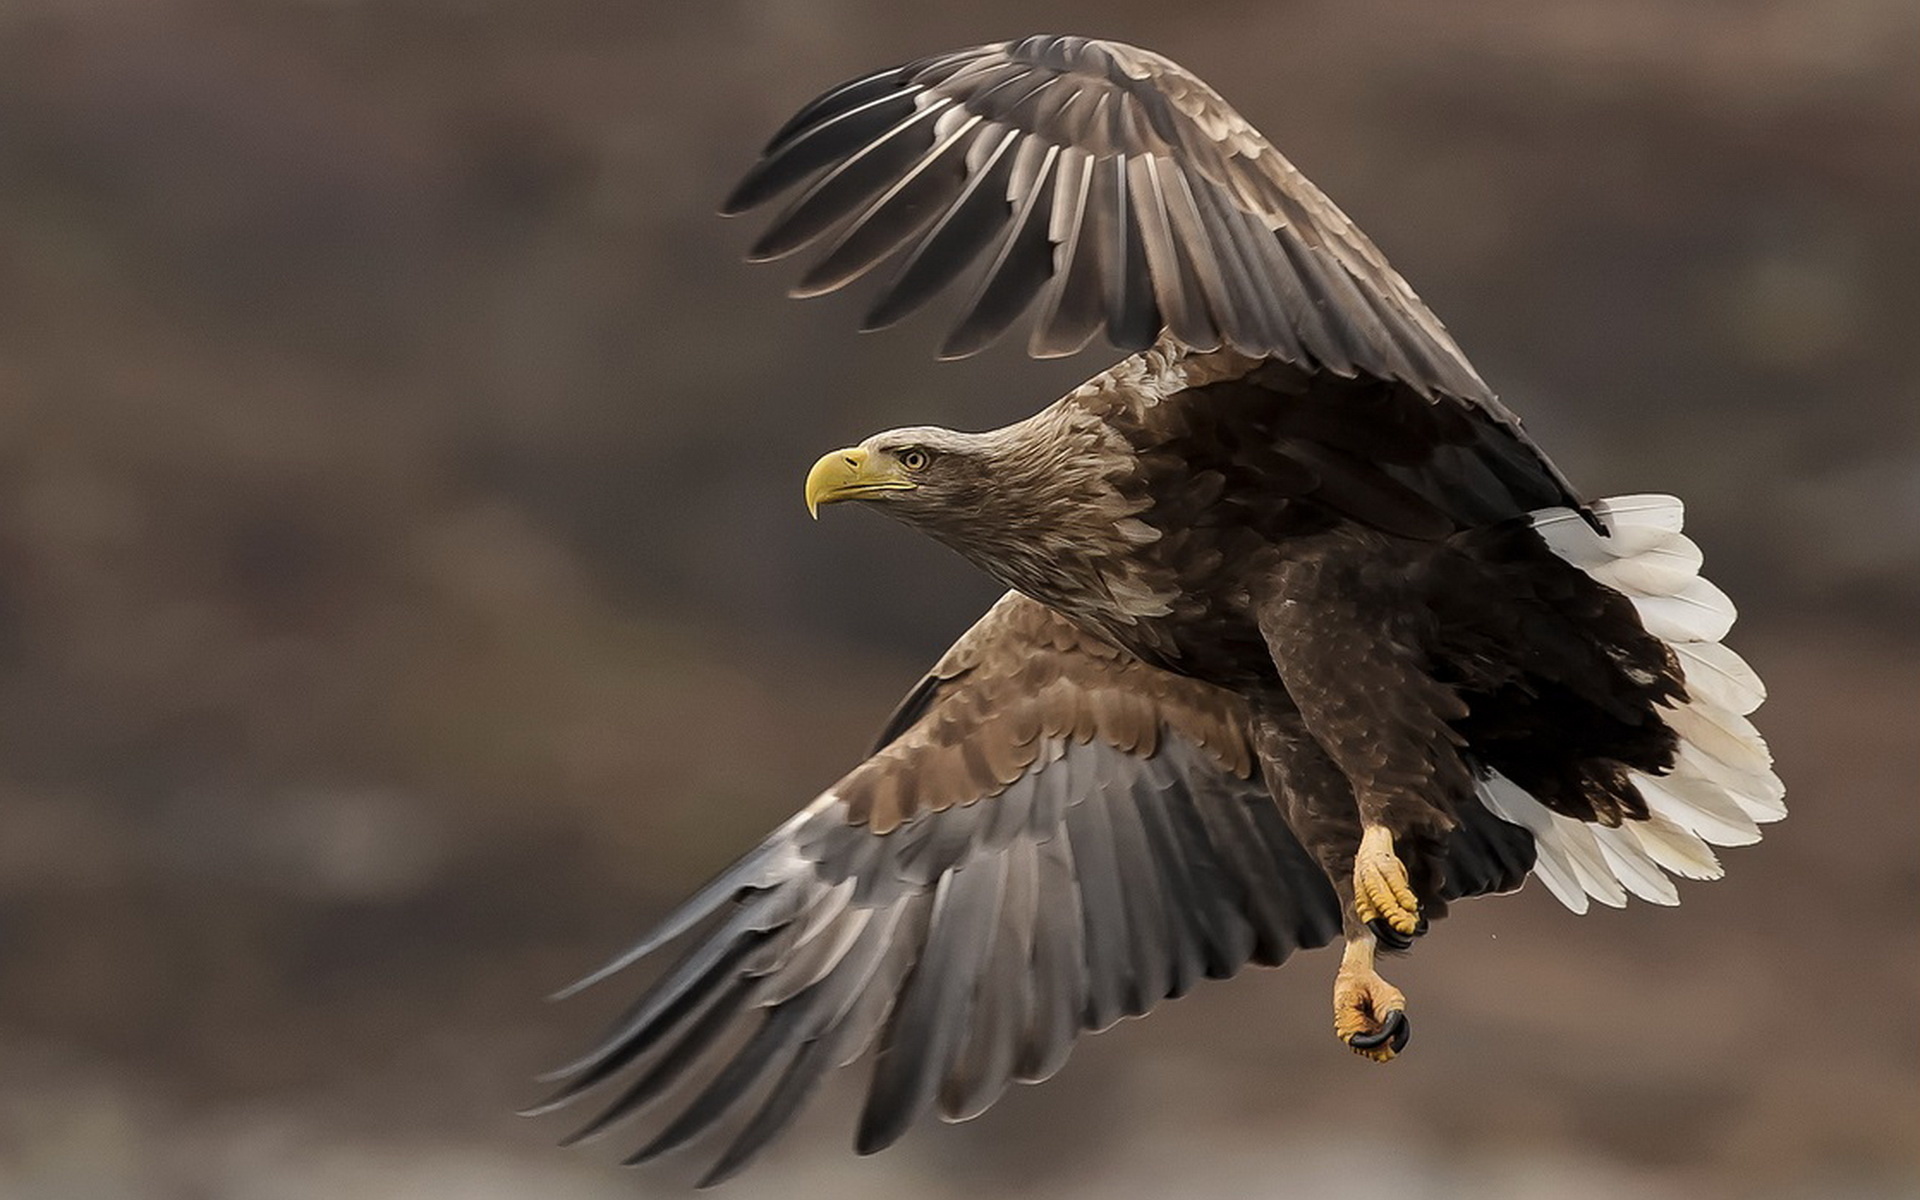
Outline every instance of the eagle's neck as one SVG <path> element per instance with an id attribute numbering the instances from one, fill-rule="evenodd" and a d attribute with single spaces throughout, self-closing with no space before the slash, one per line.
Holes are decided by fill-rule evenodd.
<path id="1" fill-rule="evenodd" d="M 1104 625 L 1125 624 L 1168 613 L 1172 582 L 1156 583 L 1147 548 L 1162 536 L 1138 517 L 1150 504 L 1135 486 L 1135 456 L 1126 441 L 1099 416 L 1064 400 L 1021 422 L 977 436 L 991 468 L 961 502 L 917 523 L 1003 584 L 1065 613 Z"/>

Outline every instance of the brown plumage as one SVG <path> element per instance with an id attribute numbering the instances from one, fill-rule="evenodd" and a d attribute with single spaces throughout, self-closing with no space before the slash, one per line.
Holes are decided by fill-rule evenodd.
<path id="1" fill-rule="evenodd" d="M 1719 643 L 1733 617 L 1665 496 L 1583 502 L 1491 394 L 1438 322 L 1353 225 L 1203 83 L 1150 52 L 1080 38 L 1036 38 L 925 59 L 829 91 L 779 132 L 727 206 L 747 209 L 810 180 L 755 248 L 765 258 L 828 243 L 798 290 L 826 292 L 894 260 L 871 320 L 892 321 L 985 260 L 947 352 L 978 350 L 1037 300 L 1033 352 L 1071 352 L 1098 333 L 1137 353 L 1023 422 L 986 433 L 901 428 L 823 458 L 807 481 L 809 504 L 859 499 L 948 544 L 1011 589 L 902 702 L 871 756 L 584 987 L 706 924 L 685 955 L 595 1049 L 563 1072 L 557 1106 L 635 1065 L 638 1076 L 588 1129 L 599 1129 L 694 1077 L 710 1080 L 634 1159 L 677 1147 L 732 1114 L 744 1120 L 708 1177 L 726 1177 L 783 1127 L 827 1069 L 877 1051 L 858 1147 L 884 1147 L 930 1107 L 955 1120 L 983 1110 L 1008 1083 L 1055 1071 L 1074 1037 L 1251 962 L 1266 964 L 1345 935 L 1335 1026 L 1354 1050 L 1384 1060 L 1406 1045 L 1405 999 L 1372 970 L 1376 946 L 1403 950 L 1458 898 L 1515 888 L 1532 872 L 1567 903 L 1678 900 L 1668 875 L 1717 875 L 1710 844 L 1740 844 L 1785 811 L 1762 744 L 1745 718 L 1763 694 L 1747 666 Z"/>

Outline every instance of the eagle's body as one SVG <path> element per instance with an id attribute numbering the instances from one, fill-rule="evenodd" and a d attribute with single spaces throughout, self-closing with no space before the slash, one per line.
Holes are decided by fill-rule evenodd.
<path id="1" fill-rule="evenodd" d="M 978 350 L 1039 297 L 1033 351 L 1071 353 L 1099 331 L 1136 354 L 1022 422 L 985 433 L 900 428 L 820 459 L 806 483 L 809 505 L 860 499 L 953 547 L 1011 590 L 902 702 L 872 755 L 591 983 L 710 919 L 718 921 L 568 1076 L 559 1104 L 643 1059 L 641 1074 L 590 1129 L 652 1102 L 746 1021 L 754 1032 L 636 1159 L 679 1145 L 758 1097 L 710 1179 L 730 1174 L 784 1125 L 825 1071 L 879 1047 L 859 1146 L 884 1147 L 930 1106 L 953 1120 L 977 1114 L 1010 1082 L 1055 1071 L 1075 1036 L 1213 977 L 1344 937 L 1335 1030 L 1357 1052 L 1384 1061 L 1406 1046 L 1405 998 L 1374 970 L 1376 949 L 1405 950 L 1454 899 L 1515 889 L 1532 873 L 1569 905 L 1678 900 L 1670 875 L 1717 876 L 1710 844 L 1742 844 L 1784 811 L 1763 743 L 1744 718 L 1763 698 L 1757 677 L 1719 642 L 1734 618 L 1665 496 L 1583 501 L 1492 395 L 1437 321 L 1361 233 L 1206 85 L 1155 54 L 1087 39 L 1037 38 L 926 59 L 827 92 L 781 130 L 729 204 L 742 209 L 812 179 L 755 249 L 770 257 L 833 238 L 800 290 L 831 291 L 892 257 L 901 264 L 871 318 L 886 324 L 939 290 L 976 255 L 990 256 L 947 351 Z"/>
<path id="2" fill-rule="evenodd" d="M 1395 840 L 1415 839 L 1415 892 L 1438 893 L 1445 838 L 1472 797 L 1474 768 L 1492 768 L 1582 819 L 1648 815 L 1623 771 L 1666 772 L 1677 742 L 1655 707 L 1685 695 L 1664 648 L 1636 619 L 1631 603 L 1556 555 L 1525 520 L 1531 511 L 1573 501 L 1538 457 L 1506 427 L 1433 404 L 1403 385 L 1309 375 L 1290 365 L 1223 351 L 1197 355 L 1154 349 L 1093 380 L 1027 421 L 986 435 L 954 435 L 943 455 L 975 454 L 981 466 L 964 505 L 904 506 L 901 517 L 954 547 L 999 581 L 1152 666 L 1235 692 L 1264 738 L 1287 743 L 1308 707 L 1321 737 L 1379 755 L 1366 780 Z M 1354 793 L 1333 779 L 1292 791 L 1307 816 L 1354 809 Z M 1337 875 L 1350 871 L 1358 831 L 1314 849 Z M 1275 751 L 1268 772 L 1299 771 L 1299 754 Z M 1036 463 L 1045 480 L 1021 487 Z M 1556 750 L 1543 761 L 1535 748 L 1548 740 Z"/>

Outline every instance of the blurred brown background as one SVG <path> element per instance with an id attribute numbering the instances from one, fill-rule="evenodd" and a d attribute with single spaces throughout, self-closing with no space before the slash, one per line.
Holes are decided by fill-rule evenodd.
<path id="1" fill-rule="evenodd" d="M 710 213 L 759 143 L 799 101 L 864 68 L 1038 29 L 1114 36 L 1159 48 L 1210 79 L 1374 235 L 1576 480 L 1594 492 L 1680 491 L 1712 573 L 1744 606 L 1735 638 L 1774 689 L 1763 712 L 1796 814 L 1673 912 L 1639 907 L 1574 919 L 1541 891 L 1465 908 L 1399 970 L 1419 1024 L 1411 1055 L 1385 1070 L 1354 1060 L 1326 1031 L 1327 953 L 1200 993 L 1083 1045 L 1063 1075 L 964 1127 L 922 1129 L 881 1159 L 852 1157 L 850 1079 L 733 1196 L 1910 1197 L 1920 1190 L 1920 135 L 1920 8 L 1911 0 L 1537 0 L 901 5 L 874 0 L 20 0 L 0 5 L 0 1198 L 607 1198 L 676 1193 L 687 1166 L 621 1173 L 610 1148 L 555 1150 L 563 1125 L 507 1115 L 622 1000 L 620 987 L 554 1008 L 539 997 L 594 963 L 846 767 L 911 678 L 991 599 L 992 587 L 932 544 L 857 511 L 807 523 L 799 483 L 815 453 L 883 426 L 924 419 L 980 428 L 1023 414 L 1109 360 L 931 362 L 932 324 L 856 339 L 853 303 L 784 301 L 791 270 L 739 264 L 749 232 Z"/>

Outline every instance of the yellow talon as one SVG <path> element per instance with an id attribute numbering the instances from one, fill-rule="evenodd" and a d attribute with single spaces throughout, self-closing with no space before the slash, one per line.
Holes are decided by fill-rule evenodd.
<path id="1" fill-rule="evenodd" d="M 1374 969 L 1374 939 L 1364 934 L 1347 944 L 1334 986 L 1334 1026 L 1336 1035 L 1356 1053 L 1377 1062 L 1388 1062 L 1406 1047 L 1411 1027 L 1405 1015 L 1406 1001 L 1403 993 L 1386 982 Z"/>
<path id="2" fill-rule="evenodd" d="M 1410 938 L 1420 931 L 1420 905 L 1411 888 L 1406 868 L 1394 852 L 1392 833 L 1382 825 L 1366 825 L 1355 860 L 1353 908 L 1362 923 L 1381 919 L 1394 930 Z"/>

